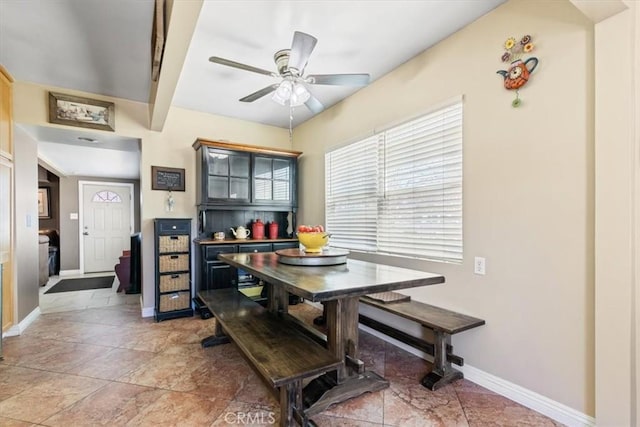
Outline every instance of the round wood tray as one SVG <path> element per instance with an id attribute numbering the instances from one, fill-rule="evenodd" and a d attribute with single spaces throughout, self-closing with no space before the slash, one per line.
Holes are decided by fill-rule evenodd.
<path id="1" fill-rule="evenodd" d="M 347 256 L 349 251 L 341 249 L 325 249 L 319 253 L 307 253 L 302 250 L 293 248 L 274 251 L 278 256 L 278 261 L 283 264 L 303 266 L 326 266 L 344 264 L 347 262 Z"/>

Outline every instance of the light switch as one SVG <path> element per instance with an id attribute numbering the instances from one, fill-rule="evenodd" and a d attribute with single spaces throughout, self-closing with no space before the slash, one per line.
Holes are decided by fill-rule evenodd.
<path id="1" fill-rule="evenodd" d="M 71 221 L 72 220 L 78 220 L 78 213 L 70 213 L 69 217 Z"/>

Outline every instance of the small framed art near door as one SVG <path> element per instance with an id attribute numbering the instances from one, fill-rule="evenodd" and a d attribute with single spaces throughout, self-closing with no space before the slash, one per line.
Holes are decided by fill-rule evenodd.
<path id="1" fill-rule="evenodd" d="M 38 189 L 38 215 L 40 219 L 51 219 L 50 204 L 50 189 L 46 187 L 42 187 Z"/>

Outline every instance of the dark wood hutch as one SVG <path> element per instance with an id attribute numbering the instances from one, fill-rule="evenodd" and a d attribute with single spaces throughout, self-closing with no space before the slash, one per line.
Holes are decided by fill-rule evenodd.
<path id="1" fill-rule="evenodd" d="M 301 152 L 219 141 L 198 138 L 193 145 L 196 155 L 196 202 L 198 210 L 198 235 L 194 241 L 196 261 L 195 275 L 196 291 L 236 287 L 255 300 L 263 300 L 261 293 L 262 283 L 250 274 L 218 260 L 219 253 L 267 252 L 299 246 L 295 236 L 297 201 L 297 160 Z M 279 225 L 277 239 L 264 238 L 255 240 L 251 235 L 246 239 L 235 239 L 231 229 L 241 226 L 251 230 L 253 222 L 259 219 L 265 224 L 275 222 Z M 216 232 L 225 232 L 225 240 L 215 240 L 212 235 Z M 197 308 L 201 308 L 201 303 L 197 298 L 193 300 Z"/>

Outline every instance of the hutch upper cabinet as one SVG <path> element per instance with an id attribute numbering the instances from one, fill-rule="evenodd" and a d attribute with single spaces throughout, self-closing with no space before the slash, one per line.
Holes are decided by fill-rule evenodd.
<path id="1" fill-rule="evenodd" d="M 278 211 L 294 211 L 297 206 L 296 188 L 297 170 L 297 159 L 300 152 L 201 139 L 197 139 L 192 147 L 197 151 L 196 178 L 197 205 L 201 208 L 248 209 Z"/>

